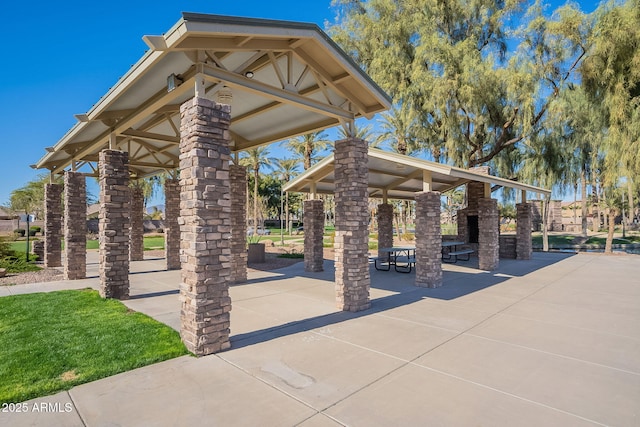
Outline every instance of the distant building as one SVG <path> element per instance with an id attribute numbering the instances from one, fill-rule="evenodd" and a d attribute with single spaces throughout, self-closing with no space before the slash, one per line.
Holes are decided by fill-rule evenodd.
<path id="1" fill-rule="evenodd" d="M 0 220 L 10 220 L 16 218 L 16 215 L 13 215 L 8 212 L 8 211 L 1 207 L 0 208 Z"/>

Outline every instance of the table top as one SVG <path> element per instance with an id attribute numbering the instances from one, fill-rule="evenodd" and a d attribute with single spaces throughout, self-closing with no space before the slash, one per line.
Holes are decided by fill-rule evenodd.
<path id="1" fill-rule="evenodd" d="M 442 247 L 447 247 L 454 246 L 463 245 L 466 243 L 462 241 L 443 241 L 442 243 Z"/>
<path id="2" fill-rule="evenodd" d="M 379 251 L 382 252 L 388 252 L 390 253 L 404 251 L 408 251 L 415 250 L 415 246 L 409 247 L 411 246 L 407 246 L 405 247 L 398 247 L 380 248 Z"/>

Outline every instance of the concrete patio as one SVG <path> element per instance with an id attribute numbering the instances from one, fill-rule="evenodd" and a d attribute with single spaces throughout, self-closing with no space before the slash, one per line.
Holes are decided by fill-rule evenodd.
<path id="1" fill-rule="evenodd" d="M 231 286 L 232 307 L 231 350 L 200 358 L 182 357 L 76 387 L 67 392 L 29 402 L 29 407 L 42 403 L 71 403 L 69 412 L 0 413 L 0 426 L 202 425 L 281 426 L 497 425 L 506 426 L 640 425 L 640 259 L 636 256 L 606 256 L 595 254 L 534 253 L 532 261 L 501 260 L 499 268 L 491 273 L 477 270 L 477 259 L 444 266 L 443 287 L 432 289 L 414 287 L 415 273 L 378 272 L 371 266 L 371 309 L 356 314 L 336 310 L 332 262 L 325 260 L 324 273 L 304 273 L 303 262 L 278 271 L 250 272 L 248 283 Z M 180 304 L 178 300 L 179 270 L 165 271 L 165 259 L 149 259 L 131 263 L 131 299 L 123 303 L 178 329 Z M 99 286 L 97 252 L 88 252 L 87 279 L 0 288 L 0 295 Z"/>

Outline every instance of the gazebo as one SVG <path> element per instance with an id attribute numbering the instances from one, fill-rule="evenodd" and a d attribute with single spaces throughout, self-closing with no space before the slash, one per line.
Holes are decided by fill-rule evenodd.
<path id="1" fill-rule="evenodd" d="M 315 24 L 185 13 L 179 21 L 163 35 L 143 37 L 150 49 L 87 113 L 75 115 L 79 122 L 40 158 L 36 167 L 64 177 L 64 212 L 60 206 L 62 187 L 52 182 L 45 187 L 45 266 L 60 266 L 64 260 L 64 277 L 69 280 L 86 277 L 86 176 L 99 177 L 100 186 L 99 238 L 100 242 L 100 290 L 103 297 L 126 299 L 129 295 L 129 261 L 142 259 L 142 193 L 129 183 L 141 178 L 165 172 L 171 177 L 165 181 L 166 249 L 167 269 L 181 269 L 181 336 L 190 351 L 200 356 L 229 348 L 231 302 L 228 293 L 229 284 L 246 280 L 246 169 L 231 162 L 234 152 L 339 125 L 353 136 L 355 118 L 372 116 L 391 107 L 389 97 Z M 336 231 L 337 250 L 336 293 L 340 309 L 355 311 L 369 308 L 367 246 L 367 184 L 366 179 L 367 143 L 352 136 L 335 142 L 336 203 L 338 208 Z M 64 258 L 59 246 L 62 235 L 65 241 Z"/>
<path id="2" fill-rule="evenodd" d="M 526 260 L 531 258 L 532 248 L 531 232 L 532 226 L 532 207 L 527 201 L 527 193 L 550 195 L 550 190 L 490 175 L 487 168 L 464 169 L 372 148 L 368 148 L 367 167 L 362 169 L 367 185 L 367 197 L 383 199 L 377 210 L 378 236 L 378 248 L 393 246 L 393 209 L 387 200 L 416 200 L 416 286 L 439 287 L 442 282 L 441 250 L 442 246 L 441 223 L 441 193 L 466 184 L 467 194 L 467 207 L 457 212 L 458 232 L 456 238 L 477 248 L 479 268 L 485 270 L 495 270 L 499 262 L 499 215 L 496 200 L 491 198 L 492 188 L 507 187 L 520 191 L 520 202 L 517 206 L 516 258 Z M 305 201 L 304 211 L 305 231 L 305 268 L 309 271 L 316 271 L 322 268 L 322 236 L 324 216 L 321 205 L 314 200 L 316 194 L 332 194 L 336 189 L 340 173 L 336 157 L 332 154 L 284 186 L 285 191 L 310 193 L 310 200 Z M 336 216 L 340 212 L 336 207 Z"/>

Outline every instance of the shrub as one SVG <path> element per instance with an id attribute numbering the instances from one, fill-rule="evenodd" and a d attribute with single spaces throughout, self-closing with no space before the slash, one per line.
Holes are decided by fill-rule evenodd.
<path id="1" fill-rule="evenodd" d="M 40 231 L 42 230 L 40 226 L 32 226 L 31 225 L 30 230 L 37 232 L 36 233 L 42 232 Z"/>
<path id="2" fill-rule="evenodd" d="M 415 238 L 415 234 L 406 232 L 401 234 L 401 240 L 408 241 L 413 241 Z"/>
<path id="3" fill-rule="evenodd" d="M 26 233 L 26 230 L 24 229 L 15 229 L 14 232 L 14 234 L 20 237 L 24 237 Z"/>
<path id="4" fill-rule="evenodd" d="M 30 259 L 28 263 L 26 260 L 26 255 L 24 254 L 13 253 L 13 255 L 9 255 L 4 257 L 0 260 L 0 268 L 5 268 L 8 273 L 16 273 L 32 271 L 38 271 L 42 269 L 33 263 L 38 258 L 35 254 L 30 254 Z"/>

